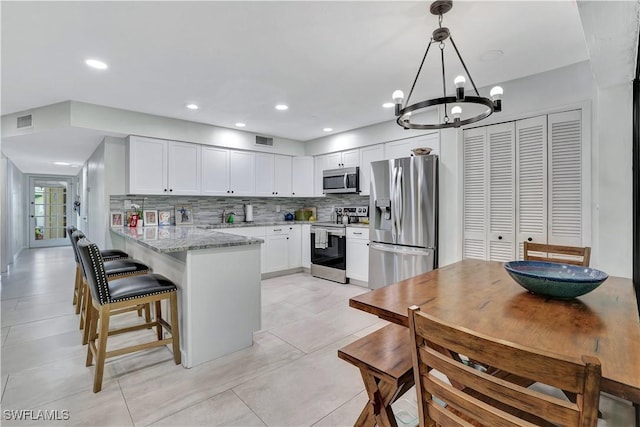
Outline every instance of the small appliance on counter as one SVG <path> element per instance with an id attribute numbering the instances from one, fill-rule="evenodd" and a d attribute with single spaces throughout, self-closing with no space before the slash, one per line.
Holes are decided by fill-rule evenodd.
<path id="1" fill-rule="evenodd" d="M 292 221 L 294 220 L 294 216 L 293 214 L 289 212 L 284 215 L 284 220 L 287 221 Z"/>

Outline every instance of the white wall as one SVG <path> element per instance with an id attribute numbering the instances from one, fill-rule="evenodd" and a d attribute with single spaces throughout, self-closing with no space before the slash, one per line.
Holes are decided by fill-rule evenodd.
<path id="1" fill-rule="evenodd" d="M 8 171 L 8 181 L 9 211 L 7 212 L 8 220 L 11 225 L 8 231 L 9 244 L 10 252 L 9 263 L 12 263 L 21 250 L 28 247 L 28 236 L 27 221 L 31 219 L 28 216 L 28 200 L 27 177 L 9 160 Z"/>
<path id="2" fill-rule="evenodd" d="M 0 186 L 0 234 L 2 238 L 0 241 L 0 272 L 2 273 L 6 272 L 9 263 L 8 258 L 8 227 L 7 214 L 8 210 L 7 185 L 8 180 L 7 167 L 8 160 L 4 155 L 0 159 L 0 182 L 5 184 Z"/>
<path id="3" fill-rule="evenodd" d="M 625 84 L 598 90 L 596 107 L 597 115 L 594 138 L 598 147 L 594 153 L 598 160 L 597 167 L 599 200 L 595 204 L 596 217 L 594 221 L 598 227 L 597 244 L 598 248 L 597 257 L 594 267 L 602 269 L 611 275 L 632 278 L 632 272 L 632 161 L 632 82 Z"/>

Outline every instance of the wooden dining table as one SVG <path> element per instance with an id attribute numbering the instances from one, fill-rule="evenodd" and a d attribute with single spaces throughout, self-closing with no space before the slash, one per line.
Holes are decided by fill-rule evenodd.
<path id="1" fill-rule="evenodd" d="M 575 358 L 584 355 L 596 356 L 600 361 L 602 371 L 601 390 L 636 404 L 636 417 L 640 400 L 640 320 L 632 280 L 610 276 L 600 287 L 585 295 L 567 300 L 553 299 L 529 293 L 510 277 L 500 262 L 467 259 L 352 298 L 349 303 L 351 307 L 367 312 L 394 323 L 408 327 L 408 306 L 417 305 L 424 312 L 449 322 L 493 337 Z"/>

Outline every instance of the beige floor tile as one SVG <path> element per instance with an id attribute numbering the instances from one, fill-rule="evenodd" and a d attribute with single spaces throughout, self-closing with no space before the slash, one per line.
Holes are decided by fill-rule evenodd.
<path id="1" fill-rule="evenodd" d="M 238 397 L 233 391 L 229 390 L 211 398 L 176 413 L 152 424 L 152 426 L 164 426 L 168 427 L 181 426 L 185 427 L 196 426 L 207 426 L 214 427 L 216 426 L 261 427 L 265 425 Z"/>
<path id="2" fill-rule="evenodd" d="M 351 427 L 357 419 L 368 400 L 366 392 L 362 391 L 353 398 L 345 403 L 313 425 L 315 427 Z"/>
<path id="3" fill-rule="evenodd" d="M 310 319 L 314 314 L 309 312 L 298 306 L 281 301 L 281 302 L 268 305 L 263 305 L 262 310 L 262 330 L 269 330 L 292 323 Z"/>
<path id="4" fill-rule="evenodd" d="M 133 375 L 127 375 L 119 380 L 133 419 L 136 425 L 147 425 L 245 382 L 249 382 L 259 375 L 289 364 L 302 356 L 301 352 L 268 332 L 254 335 L 254 346 L 190 369 L 178 367 L 168 370 L 165 363 L 153 369 L 144 369 Z M 157 402 L 163 402 L 160 407 Z"/>
<path id="5" fill-rule="evenodd" d="M 340 307 L 317 314 L 309 319 L 291 323 L 272 329 L 271 332 L 291 344 L 300 349 L 306 353 L 310 353 L 324 347 L 329 344 L 345 338 L 365 328 L 369 327 L 377 322 L 378 318 L 369 314 L 345 307 Z"/>
<path id="6" fill-rule="evenodd" d="M 2 326 L 11 326 L 16 325 L 63 316 L 75 314 L 75 310 L 71 303 L 66 303 L 54 302 L 52 303 L 37 304 L 37 306 L 28 306 L 22 309 L 18 309 L 3 311 L 1 316 Z"/>
<path id="7" fill-rule="evenodd" d="M 31 322 L 12 326 L 4 343 L 7 346 L 27 341 L 31 341 L 65 333 L 78 331 L 79 323 L 79 318 L 74 314 L 58 317 L 50 319 Z"/>
<path id="8" fill-rule="evenodd" d="M 56 361 L 86 355 L 86 349 L 81 344 L 81 336 L 79 331 L 73 331 L 32 341 L 21 342 L 11 345 L 5 345 L 2 349 L 2 359 L 1 364 L 3 373 L 13 374 L 23 370 L 50 364 Z"/>
<path id="9" fill-rule="evenodd" d="M 337 358 L 337 349 L 347 344 L 350 340 L 342 340 L 294 362 L 248 381 L 234 388 L 234 392 L 269 426 L 310 426 L 351 399 L 363 389 L 361 378 L 357 369 Z"/>
<path id="10" fill-rule="evenodd" d="M 36 415 L 41 411 L 57 411 L 57 420 L 35 420 L 19 422 L 3 420 L 3 425 L 11 426 L 16 425 L 79 426 L 133 426 L 124 398 L 119 388 L 115 387 L 99 393 L 93 393 L 90 389 L 46 404 L 37 406 L 33 410 Z M 67 411 L 68 417 L 66 417 L 63 411 Z"/>
<path id="11" fill-rule="evenodd" d="M 85 357 L 83 352 L 82 356 L 71 357 L 38 367 L 10 374 L 3 396 L 2 403 L 3 409 L 31 409 L 69 396 L 74 394 L 92 389 L 92 375 L 90 369 L 85 367 Z"/>

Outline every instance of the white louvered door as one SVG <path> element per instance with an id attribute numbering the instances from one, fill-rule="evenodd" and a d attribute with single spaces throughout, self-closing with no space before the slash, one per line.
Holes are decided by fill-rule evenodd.
<path id="1" fill-rule="evenodd" d="M 494 261 L 512 261 L 516 255 L 515 248 L 515 156 L 515 124 L 511 122 L 486 127 L 488 147 L 487 153 L 488 161 L 488 259 Z"/>
<path id="2" fill-rule="evenodd" d="M 487 259 L 486 244 L 486 164 L 485 160 L 486 148 L 486 128 L 476 128 L 464 131 L 463 138 L 463 244 L 463 258 Z"/>
<path id="3" fill-rule="evenodd" d="M 549 161 L 549 181 L 548 244 L 575 246 L 583 246 L 582 239 L 582 182 L 583 178 L 582 163 L 582 134 L 581 111 L 577 110 L 548 115 Z"/>
<path id="4" fill-rule="evenodd" d="M 538 243 L 547 243 L 547 116 L 541 116 L 523 120 L 516 121 L 516 239 L 518 250 L 518 259 L 523 259 L 523 244 L 525 240 Z"/>

